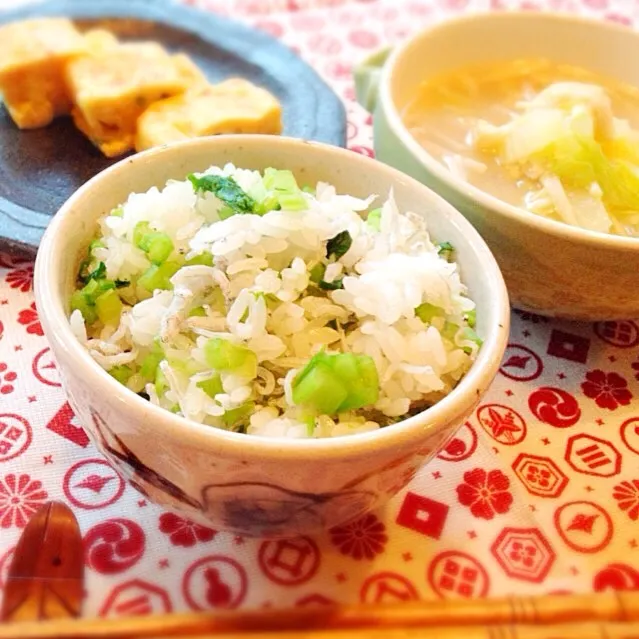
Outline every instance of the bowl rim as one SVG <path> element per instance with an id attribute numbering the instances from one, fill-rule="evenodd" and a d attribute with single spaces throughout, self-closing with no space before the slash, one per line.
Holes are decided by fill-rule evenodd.
<path id="1" fill-rule="evenodd" d="M 537 12 L 515 10 L 504 12 L 489 12 L 483 11 L 456 17 L 433 24 L 418 32 L 392 50 L 381 72 L 378 90 L 378 102 L 388 121 L 390 127 L 400 141 L 432 175 L 452 189 L 475 203 L 514 221 L 534 227 L 538 230 L 554 237 L 584 244 L 588 246 L 625 251 L 639 250 L 639 237 L 629 237 L 585 229 L 539 216 L 514 205 L 509 204 L 481 189 L 456 177 L 420 145 L 407 128 L 393 99 L 391 90 L 394 74 L 398 73 L 404 57 L 408 55 L 411 49 L 437 32 L 446 31 L 471 22 L 484 21 L 504 22 L 516 20 L 536 20 L 570 23 L 578 27 L 594 28 L 629 35 L 635 38 L 639 50 L 639 31 L 620 24 L 562 12 Z"/>
<path id="2" fill-rule="evenodd" d="M 168 437 L 202 442 L 202 437 L 219 452 L 226 449 L 235 456 L 281 459 L 294 457 L 298 459 L 315 459 L 358 457 L 366 453 L 424 439 L 434 434 L 453 419 L 463 417 L 477 402 L 496 375 L 508 341 L 510 312 L 507 290 L 496 260 L 476 230 L 455 208 L 421 183 L 391 167 L 349 150 L 325 144 L 280 136 L 276 137 L 248 134 L 194 139 L 154 148 L 124 159 L 109 167 L 88 181 L 65 202 L 51 222 L 42 240 L 35 264 L 35 294 L 45 333 L 55 352 L 60 351 L 94 390 L 101 389 L 115 402 L 125 406 L 133 421 L 150 421 Z M 70 249 L 67 240 L 60 232 L 66 219 L 95 185 L 106 180 L 121 180 L 131 165 L 159 161 L 165 156 L 168 161 L 175 154 L 188 149 L 226 144 L 230 137 L 233 144 L 268 144 L 277 155 L 277 147 L 296 146 L 302 154 L 310 145 L 323 153 L 335 154 L 366 170 L 389 172 L 394 181 L 403 181 L 413 188 L 428 192 L 449 209 L 455 224 L 459 227 L 485 273 L 486 298 L 497 321 L 488 328 L 484 343 L 475 362 L 452 392 L 435 405 L 416 415 L 379 430 L 340 437 L 313 439 L 276 438 L 253 436 L 223 430 L 189 420 L 150 403 L 119 383 L 96 363 L 70 329 L 64 298 L 56 293 L 60 279 L 60 254 Z"/>

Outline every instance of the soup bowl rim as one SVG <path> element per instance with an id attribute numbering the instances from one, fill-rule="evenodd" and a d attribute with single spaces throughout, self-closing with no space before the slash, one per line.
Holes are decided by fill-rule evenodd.
<path id="1" fill-rule="evenodd" d="M 446 20 L 427 27 L 402 43 L 392 50 L 382 70 L 380 77 L 378 103 L 392 131 L 404 147 L 426 168 L 429 173 L 450 188 L 485 208 L 494 211 L 513 221 L 532 226 L 540 231 L 557 238 L 594 246 L 626 251 L 639 250 L 639 237 L 630 237 L 590 230 L 577 226 L 546 218 L 509 203 L 455 176 L 432 155 L 421 146 L 405 124 L 392 94 L 393 78 L 401 72 L 402 64 L 412 49 L 437 32 L 453 29 L 460 25 L 481 20 L 507 21 L 536 18 L 544 20 L 569 22 L 579 26 L 588 26 L 625 34 L 631 33 L 636 39 L 639 49 L 639 32 L 615 23 L 599 21 L 586 17 L 563 13 L 534 13 L 519 10 L 501 13 L 479 12 Z"/>

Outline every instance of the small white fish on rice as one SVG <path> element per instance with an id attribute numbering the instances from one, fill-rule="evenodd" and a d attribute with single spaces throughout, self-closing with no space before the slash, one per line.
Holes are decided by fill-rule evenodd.
<path id="1" fill-rule="evenodd" d="M 412 409 L 445 396 L 469 368 L 478 350 L 478 338 L 462 329 L 475 304 L 467 296 L 456 265 L 439 255 L 421 215 L 399 212 L 391 192 L 381 208 L 377 228 L 365 220 L 375 196 L 364 199 L 337 194 L 333 185 L 318 183 L 314 194 L 298 192 L 305 205 L 290 211 L 286 207 L 259 215 L 246 213 L 219 219 L 223 204 L 213 193 L 195 193 L 192 183 L 187 180 L 130 196 L 117 214 L 104 216 L 100 225 L 100 245 L 92 255 L 105 264 L 109 279 L 131 280 L 128 296 L 141 295 L 137 279 L 150 265 L 146 254 L 133 240 L 136 226 L 143 221 L 151 231 L 166 234 L 172 242 L 171 260 L 178 262 L 170 278 L 172 290 L 156 290 L 125 305 L 118 324 L 98 330 L 86 325 L 77 310 L 70 316 L 73 330 L 103 368 L 126 364 L 134 371 L 132 386 L 140 387 L 142 362 L 160 349 L 158 369 L 164 380 L 145 384 L 149 401 L 195 421 L 222 428 L 233 428 L 236 415 L 241 413 L 246 434 L 297 438 L 338 436 L 375 430 L 407 415 Z M 321 351 L 370 356 L 379 379 L 378 399 L 366 407 L 333 415 L 319 414 L 310 420 L 293 400 L 295 379 L 311 357 Z M 222 340 L 252 353 L 256 366 L 224 372 L 212 369 L 206 356 L 209 340 Z M 244 193 L 264 192 L 265 179 L 257 172 L 228 166 L 208 169 L 203 175 L 232 177 Z M 422 304 L 437 311 L 430 321 L 420 319 L 415 313 Z M 348 236 L 348 245 L 338 249 L 327 247 L 339 236 Z M 207 265 L 183 263 L 194 258 L 208 258 Z M 317 282 L 317 267 L 321 267 L 321 282 Z"/>

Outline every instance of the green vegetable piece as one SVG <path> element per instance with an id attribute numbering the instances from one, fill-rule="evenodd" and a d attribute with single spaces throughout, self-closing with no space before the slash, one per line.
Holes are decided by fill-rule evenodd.
<path id="1" fill-rule="evenodd" d="M 300 190 L 293 174 L 290 170 L 278 170 L 271 168 L 267 168 L 264 173 L 263 183 L 267 190 L 272 190 L 292 193 Z"/>
<path id="2" fill-rule="evenodd" d="M 381 231 L 381 220 L 382 208 L 377 208 L 370 211 L 367 217 L 366 222 L 369 227 L 373 230 L 377 232 Z"/>
<path id="3" fill-rule="evenodd" d="M 192 308 L 188 315 L 190 317 L 205 317 L 207 314 L 206 309 L 202 306 Z"/>
<path id="4" fill-rule="evenodd" d="M 208 379 L 197 382 L 196 386 L 202 389 L 210 398 L 214 399 L 216 395 L 224 393 L 224 390 L 222 384 L 221 379 L 219 375 L 215 375 Z"/>
<path id="5" fill-rule="evenodd" d="M 160 366 L 158 366 L 156 371 L 155 382 L 154 386 L 158 397 L 162 397 L 163 395 L 169 388 L 168 382 Z"/>
<path id="6" fill-rule="evenodd" d="M 280 198 L 277 194 L 269 193 L 256 204 L 255 211 L 258 215 L 263 215 L 273 210 L 281 210 Z"/>
<path id="7" fill-rule="evenodd" d="M 312 357 L 305 367 L 293 380 L 293 399 L 296 404 L 323 414 L 330 415 L 347 410 L 353 410 L 376 403 L 379 396 L 379 378 L 374 361 L 369 356 L 349 353 L 329 354 L 321 352 Z"/>
<path id="8" fill-rule="evenodd" d="M 438 248 L 437 252 L 442 258 L 448 261 L 451 259 L 454 249 L 453 245 L 449 242 L 445 241 L 447 242 L 442 242 L 438 244 Z"/>
<path id="9" fill-rule="evenodd" d="M 91 279 L 88 283 L 81 291 L 90 305 L 95 305 L 95 300 L 104 293 L 115 288 L 115 284 L 113 281 L 104 279 L 96 280 L 98 279 Z"/>
<path id="10" fill-rule="evenodd" d="M 304 192 L 313 195 L 314 197 L 316 193 L 316 189 L 308 185 L 306 185 L 302 187 L 302 191 Z"/>
<path id="11" fill-rule="evenodd" d="M 228 410 L 221 416 L 222 420 L 227 427 L 228 428 L 233 428 L 252 414 L 255 408 L 255 404 L 253 402 L 249 402 L 234 409 Z"/>
<path id="12" fill-rule="evenodd" d="M 346 386 L 348 393 L 347 397 L 339 407 L 339 411 L 354 410 L 376 403 L 379 398 L 379 380 L 377 370 L 373 359 L 369 356 L 350 353 L 330 355 L 333 369 Z"/>
<path id="13" fill-rule="evenodd" d="M 442 337 L 450 341 L 454 344 L 456 336 L 460 328 L 459 326 L 451 322 L 446 321 L 443 328 L 441 332 Z"/>
<path id="14" fill-rule="evenodd" d="M 225 205 L 223 206 L 222 206 L 218 212 L 218 214 L 221 220 L 224 220 L 229 218 L 235 215 L 236 211 L 235 211 L 229 206 Z"/>
<path id="15" fill-rule="evenodd" d="M 141 246 L 146 253 L 148 258 L 153 264 L 160 265 L 165 262 L 174 250 L 174 246 L 170 237 L 166 233 L 158 232 L 146 234 L 142 239 Z"/>
<path id="16" fill-rule="evenodd" d="M 86 281 L 102 279 L 106 277 L 106 267 L 104 262 L 99 262 L 97 266 L 93 271 L 89 272 L 86 277 Z"/>
<path id="17" fill-rule="evenodd" d="M 305 198 L 299 193 L 283 193 L 278 197 L 281 209 L 291 211 L 299 211 L 308 209 L 308 204 Z"/>
<path id="18" fill-rule="evenodd" d="M 241 188 L 232 177 L 227 177 L 215 175 L 206 175 L 199 178 L 192 174 L 187 177 L 193 186 L 195 191 L 200 191 L 211 192 L 220 200 L 236 213 L 253 213 L 255 206 L 255 201 L 246 193 Z"/>
<path id="19" fill-rule="evenodd" d="M 318 263 L 311 269 L 309 278 L 313 283 L 320 284 L 324 276 L 326 270 L 326 266 L 322 263 Z"/>
<path id="20" fill-rule="evenodd" d="M 330 259 L 333 255 L 337 259 L 346 254 L 352 245 L 352 238 L 348 232 L 349 231 L 342 231 L 328 241 L 327 246 L 326 257 Z"/>
<path id="21" fill-rule="evenodd" d="M 72 296 L 70 302 L 71 311 L 78 310 L 82 315 L 86 324 L 90 326 L 98 320 L 97 314 L 93 305 L 88 303 L 85 295 L 80 291 L 75 291 Z"/>
<path id="22" fill-rule="evenodd" d="M 102 241 L 98 240 L 94 240 L 90 243 L 89 248 L 89 253 L 91 253 L 96 249 L 105 247 L 105 245 Z"/>
<path id="23" fill-rule="evenodd" d="M 123 385 L 126 385 L 128 381 L 133 374 L 133 370 L 129 366 L 125 365 L 120 365 L 112 368 L 108 371 L 110 375 Z"/>
<path id="24" fill-rule="evenodd" d="M 124 211 L 123 207 L 124 206 L 120 205 L 110 211 L 109 215 L 111 216 L 118 217 L 123 217 Z"/>
<path id="25" fill-rule="evenodd" d="M 164 353 L 160 350 L 155 350 L 145 356 L 145 357 L 142 361 L 139 373 L 145 380 L 150 382 L 156 379 L 157 377 L 160 362 L 164 359 Z"/>
<path id="26" fill-rule="evenodd" d="M 417 317 L 425 323 L 431 323 L 434 318 L 438 317 L 443 315 L 442 310 L 438 307 L 432 304 L 428 303 L 422 303 L 415 309 L 415 313 Z"/>
<path id="27" fill-rule="evenodd" d="M 111 289 L 97 297 L 95 304 L 97 314 L 100 321 L 106 325 L 118 325 L 120 321 L 123 305 L 118 294 L 115 289 Z"/>
<path id="28" fill-rule="evenodd" d="M 343 283 L 343 278 L 339 278 L 332 282 L 320 281 L 319 283 L 319 287 L 324 290 L 336 290 L 344 288 Z"/>
<path id="29" fill-rule="evenodd" d="M 293 400 L 295 404 L 306 407 L 315 411 L 319 414 L 332 415 L 337 413 L 341 405 L 347 398 L 347 390 L 329 365 L 319 360 L 315 356 L 295 378 L 293 382 Z"/>
<path id="30" fill-rule="evenodd" d="M 136 247 L 146 251 L 146 250 L 143 246 L 144 237 L 152 232 L 150 225 L 148 221 L 142 221 L 138 222 L 134 228 L 132 241 Z"/>
<path id="31" fill-rule="evenodd" d="M 475 331 L 468 326 L 461 329 L 459 337 L 459 341 L 470 341 L 474 343 L 479 347 L 483 346 L 483 341 Z M 468 346 L 464 346 L 462 350 L 468 354 L 472 353 L 472 349 Z"/>
<path id="32" fill-rule="evenodd" d="M 250 349 L 221 338 L 212 338 L 204 345 L 204 354 L 207 364 L 212 368 L 218 371 L 227 371 L 245 377 L 252 379 L 257 375 L 257 357 Z"/>
<path id="33" fill-rule="evenodd" d="M 466 313 L 464 317 L 464 318 L 466 322 L 469 327 L 474 329 L 476 325 L 476 309 L 472 309 L 472 310 Z"/>
<path id="34" fill-rule="evenodd" d="M 185 265 L 189 266 L 194 265 L 198 265 L 213 266 L 213 255 L 210 253 L 201 253 L 203 254 L 197 255 L 190 259 L 185 261 Z"/>
<path id="35" fill-rule="evenodd" d="M 138 284 L 143 288 L 151 293 L 157 289 L 168 290 L 172 290 L 172 286 L 170 279 L 180 267 L 179 263 L 171 262 L 166 262 L 160 265 L 153 265 L 142 274 L 138 280 Z"/>
<path id="36" fill-rule="evenodd" d="M 129 286 L 130 286 L 130 281 L 126 280 L 116 279 L 114 282 L 115 288 L 119 289 L 121 288 L 125 288 Z"/>

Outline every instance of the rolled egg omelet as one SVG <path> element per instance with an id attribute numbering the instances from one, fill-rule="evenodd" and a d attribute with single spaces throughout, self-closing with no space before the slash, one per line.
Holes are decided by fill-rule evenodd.
<path id="1" fill-rule="evenodd" d="M 0 91 L 10 115 L 20 129 L 32 129 L 46 126 L 57 116 L 68 114 L 72 106 L 72 98 L 66 81 L 65 70 L 69 62 L 85 53 L 86 45 L 82 36 L 69 19 L 61 18 L 42 18 L 13 23 L 0 27 Z"/>
<path id="2" fill-rule="evenodd" d="M 196 137 L 226 133 L 247 133 L 280 134 L 282 129 L 281 106 L 275 97 L 264 89 L 258 87 L 243 79 L 230 79 L 216 85 L 202 84 L 181 95 L 157 102 L 148 107 L 138 119 L 135 146 L 136 150 L 140 151 L 160 145 Z"/>

